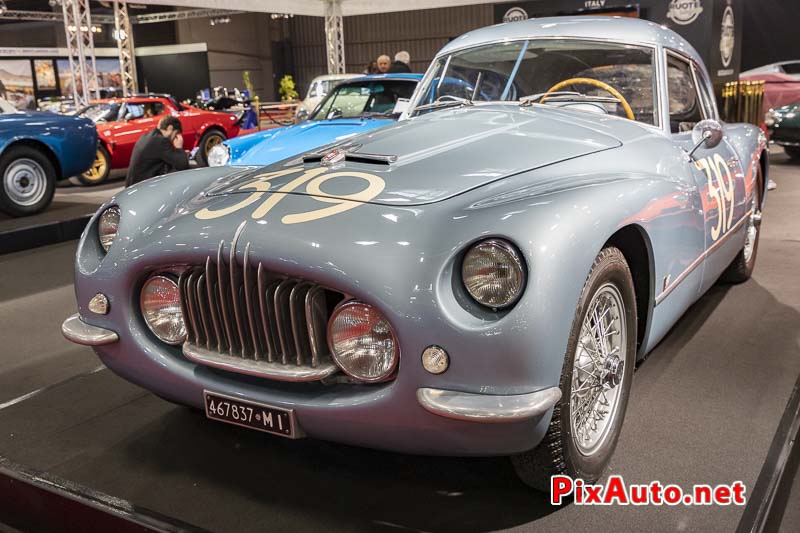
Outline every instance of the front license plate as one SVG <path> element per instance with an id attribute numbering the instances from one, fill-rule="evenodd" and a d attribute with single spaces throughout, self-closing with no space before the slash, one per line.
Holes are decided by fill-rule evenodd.
<path id="1" fill-rule="evenodd" d="M 245 401 L 204 390 L 205 410 L 207 418 L 295 439 L 295 424 L 293 411 L 274 407 L 254 402 Z"/>

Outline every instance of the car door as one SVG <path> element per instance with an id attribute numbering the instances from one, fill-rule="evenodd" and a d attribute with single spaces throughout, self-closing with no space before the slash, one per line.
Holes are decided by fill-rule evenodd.
<path id="1" fill-rule="evenodd" d="M 700 292 L 705 292 L 717 279 L 721 273 L 733 259 L 741 244 L 728 238 L 745 212 L 745 181 L 741 162 L 736 151 L 725 136 L 721 142 L 711 149 L 702 144 L 686 162 L 695 178 L 701 198 L 704 219 L 705 249 L 703 257 L 703 271 Z M 673 139 L 689 154 L 696 147 L 696 137 L 692 135 L 694 127 L 702 120 L 710 119 L 719 120 L 711 89 L 703 71 L 691 60 L 669 52 L 667 59 L 667 71 L 669 90 L 670 127 Z"/>
<path id="2" fill-rule="evenodd" d="M 159 119 L 157 115 L 159 109 L 153 106 L 151 101 L 140 99 L 125 100 L 124 108 L 120 112 L 121 120 L 115 128 L 114 136 L 115 144 L 115 159 L 124 163 L 129 161 L 135 144 L 141 136 L 151 131 L 157 126 Z"/>

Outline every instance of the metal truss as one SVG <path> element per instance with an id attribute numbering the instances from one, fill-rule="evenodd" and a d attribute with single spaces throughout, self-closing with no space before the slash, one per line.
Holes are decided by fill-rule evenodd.
<path id="1" fill-rule="evenodd" d="M 142 15 L 132 17 L 132 22 L 139 24 L 153 23 L 175 21 L 199 18 L 218 17 L 234 15 L 243 13 L 240 11 L 208 9 L 192 9 L 188 10 L 182 10 Z"/>
<path id="2" fill-rule="evenodd" d="M 128 96 L 138 92 L 136 65 L 134 51 L 133 34 L 128 13 L 127 2 L 123 0 L 114 0 L 115 35 L 119 56 L 123 95 Z"/>
<path id="3" fill-rule="evenodd" d="M 73 98 L 77 107 L 82 107 L 88 104 L 91 99 L 99 97 L 98 85 L 91 17 L 89 7 L 89 0 L 63 0 L 62 4 L 64 25 L 71 73 Z"/>
<path id="4" fill-rule="evenodd" d="M 343 28 L 343 21 L 341 0 L 326 0 L 325 21 L 326 50 L 328 70 L 328 74 L 337 74 L 345 72 L 345 58 Z"/>
<path id="5" fill-rule="evenodd" d="M 208 9 L 192 9 L 142 15 L 129 17 L 130 24 L 142 24 L 163 22 L 234 15 L 244 13 L 240 11 Z M 19 10 L 10 10 L 0 14 L 0 20 L 31 21 L 62 22 L 63 14 L 56 12 L 28 11 Z M 91 17 L 96 24 L 114 24 L 115 20 L 113 15 L 95 14 Z"/>

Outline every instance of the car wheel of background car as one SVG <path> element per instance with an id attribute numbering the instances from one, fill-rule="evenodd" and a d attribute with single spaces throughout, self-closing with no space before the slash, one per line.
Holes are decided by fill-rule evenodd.
<path id="1" fill-rule="evenodd" d="M 103 144 L 98 144 L 96 157 L 91 167 L 79 176 L 78 179 L 82 185 L 97 185 L 106 181 L 110 173 L 110 154 Z"/>
<path id="2" fill-rule="evenodd" d="M 753 212 L 745 223 L 745 228 L 746 236 L 744 245 L 734 260 L 723 274 L 721 280 L 728 283 L 741 283 L 748 280 L 752 275 L 756 263 L 760 232 L 760 228 L 762 215 L 760 197 L 760 193 L 763 181 L 763 175 L 759 164 L 757 180 L 751 207 Z"/>
<path id="3" fill-rule="evenodd" d="M 560 382 L 562 397 L 556 405 L 546 436 L 536 449 L 511 457 L 514 468 L 523 482 L 536 489 L 548 491 L 551 475 L 564 474 L 592 483 L 598 480 L 610 460 L 617 443 L 629 398 L 636 355 L 636 302 L 632 274 L 620 249 L 611 247 L 602 250 L 595 260 L 580 297 L 572 326 Z"/>
<path id="4" fill-rule="evenodd" d="M 800 159 L 800 147 L 797 147 L 785 146 L 784 149 L 786 153 L 791 159 L 796 160 Z"/>
<path id="5" fill-rule="evenodd" d="M 27 146 L 17 146 L 7 150 L 0 160 L 0 177 L 2 177 L 2 187 L 0 187 L 0 210 L 11 216 L 25 216 L 37 213 L 45 209 L 51 202 L 55 191 L 56 171 L 50 160 L 38 149 Z"/>
<path id="6" fill-rule="evenodd" d="M 208 155 L 211 149 L 215 146 L 221 143 L 227 139 L 224 134 L 218 130 L 213 129 L 208 131 L 202 136 L 198 148 L 197 161 L 202 166 L 208 166 Z"/>

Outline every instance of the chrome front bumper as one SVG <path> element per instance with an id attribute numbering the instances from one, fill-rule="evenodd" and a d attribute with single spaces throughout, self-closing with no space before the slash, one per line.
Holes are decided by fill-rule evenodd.
<path id="1" fill-rule="evenodd" d="M 518 395 L 490 395 L 451 391 L 429 388 L 421 388 L 417 390 L 417 399 L 421 406 L 431 413 L 444 417 L 464 421 L 490 423 L 515 422 L 542 416 L 556 404 L 561 398 L 561 390 L 556 386 L 531 393 Z"/>
<path id="2" fill-rule="evenodd" d="M 87 324 L 81 319 L 80 315 L 76 313 L 65 320 L 62 325 L 62 333 L 66 339 L 78 344 L 89 346 L 100 346 L 116 342 L 120 339 L 117 333 L 110 330 Z"/>

